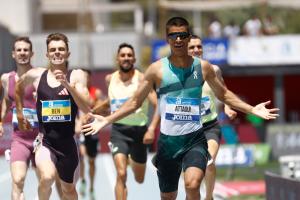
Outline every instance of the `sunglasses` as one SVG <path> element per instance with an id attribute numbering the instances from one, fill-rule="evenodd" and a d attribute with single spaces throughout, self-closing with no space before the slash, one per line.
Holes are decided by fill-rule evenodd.
<path id="1" fill-rule="evenodd" d="M 170 33 L 167 35 L 168 39 L 177 40 L 175 39 L 180 38 L 180 40 L 183 40 L 189 37 L 191 35 L 187 32 L 174 32 Z"/>

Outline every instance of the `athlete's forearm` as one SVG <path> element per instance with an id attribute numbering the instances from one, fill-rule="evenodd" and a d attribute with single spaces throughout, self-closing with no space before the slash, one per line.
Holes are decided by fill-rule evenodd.
<path id="1" fill-rule="evenodd" d="M 23 79 L 18 79 L 20 80 L 16 83 L 15 90 L 15 99 L 17 115 L 17 118 L 23 118 L 23 104 L 24 88 L 24 83 Z"/>
<path id="2" fill-rule="evenodd" d="M 226 90 L 224 97 L 224 103 L 231 107 L 244 113 L 252 113 L 253 107 L 242 100 L 238 97 L 232 92 L 230 90 Z"/>
<path id="3" fill-rule="evenodd" d="M 4 121 L 3 120 L 7 115 L 10 110 L 9 108 L 10 106 L 8 105 L 10 105 L 8 100 L 7 99 L 3 99 L 1 103 L 0 110 L 1 108 L 1 114 L 0 118 L 1 116 L 0 122 Z"/>
<path id="4" fill-rule="evenodd" d="M 158 111 L 158 103 L 157 96 L 154 90 L 153 90 L 149 93 L 148 97 L 153 107 L 154 111 L 151 122 L 149 125 L 148 129 L 153 130 L 155 130 L 160 121 L 160 117 Z"/>
<path id="5" fill-rule="evenodd" d="M 149 125 L 148 129 L 153 130 L 155 130 L 158 125 L 160 122 L 160 116 L 158 112 L 158 110 L 157 108 L 153 115 L 151 122 Z"/>
<path id="6" fill-rule="evenodd" d="M 123 118 L 127 116 L 132 113 L 142 105 L 141 103 L 138 103 L 135 97 L 132 97 L 123 104 L 120 109 L 119 109 L 110 115 L 106 117 L 107 120 L 110 124 Z"/>
<path id="7" fill-rule="evenodd" d="M 100 103 L 95 105 L 92 109 L 92 113 L 99 114 L 104 111 L 109 109 L 110 107 L 109 99 L 107 97 L 107 99 Z"/>

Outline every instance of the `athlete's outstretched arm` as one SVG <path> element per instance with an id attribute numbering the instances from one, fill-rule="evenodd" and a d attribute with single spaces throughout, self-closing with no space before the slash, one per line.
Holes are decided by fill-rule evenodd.
<path id="1" fill-rule="evenodd" d="M 110 105 L 109 98 L 105 99 L 105 100 L 101 102 L 96 104 L 92 109 L 92 113 L 96 114 L 100 114 L 105 111 L 109 109 L 110 107 Z"/>
<path id="2" fill-rule="evenodd" d="M 245 113 L 250 113 L 265 119 L 267 120 L 271 119 L 275 119 L 279 116 L 276 112 L 280 109 L 276 108 L 268 109 L 267 110 L 266 105 L 270 104 L 270 101 L 264 102 L 259 104 L 254 107 L 250 105 L 243 101 L 239 98 L 232 92 L 225 87 L 220 81 L 217 77 L 215 72 L 212 67 L 211 64 L 206 61 L 201 60 L 201 64 L 203 72 L 203 74 L 204 79 L 208 82 L 209 85 L 215 94 L 217 98 L 233 108 Z"/>
<path id="3" fill-rule="evenodd" d="M 8 96 L 8 88 L 9 76 L 10 74 L 8 73 L 4 73 L 6 74 L 2 74 L 0 84 L 1 95 L 0 114 L 0 137 L 2 136 L 4 132 L 3 127 L 3 120 L 6 116 L 10 110 L 11 103 Z"/>
<path id="4" fill-rule="evenodd" d="M 153 143 L 155 136 L 155 132 L 156 128 L 160 121 L 160 117 L 158 113 L 158 104 L 157 95 L 153 89 L 149 92 L 148 98 L 153 107 L 154 111 L 151 122 L 148 127 L 147 131 L 144 136 L 143 141 L 144 144 L 149 144 Z"/>
<path id="5" fill-rule="evenodd" d="M 225 113 L 231 120 L 235 118 L 237 114 L 237 112 L 230 108 L 232 107 L 228 106 L 230 105 L 224 104 L 224 111 Z M 214 70 L 216 73 L 217 78 L 219 79 L 222 84 L 226 87 L 226 85 L 222 75 L 221 69 L 216 65 L 212 65 Z"/>

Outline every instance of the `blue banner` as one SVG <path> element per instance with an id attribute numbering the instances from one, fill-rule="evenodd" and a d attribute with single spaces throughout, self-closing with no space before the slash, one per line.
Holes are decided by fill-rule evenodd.
<path id="1" fill-rule="evenodd" d="M 170 49 L 168 43 L 167 44 L 166 40 L 153 40 L 152 43 L 152 54 L 151 61 L 154 62 L 158 60 L 163 57 L 168 56 L 170 53 Z"/>
<path id="2" fill-rule="evenodd" d="M 203 44 L 203 59 L 207 60 L 211 63 L 213 64 L 220 65 L 227 64 L 227 56 L 229 44 L 228 39 L 224 38 L 216 39 L 206 38 L 202 40 Z"/>

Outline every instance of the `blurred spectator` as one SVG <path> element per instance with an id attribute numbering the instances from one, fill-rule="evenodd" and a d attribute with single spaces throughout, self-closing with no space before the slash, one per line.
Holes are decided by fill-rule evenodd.
<path id="1" fill-rule="evenodd" d="M 235 23 L 232 19 L 229 24 L 224 27 L 223 32 L 224 36 L 228 38 L 233 38 L 239 35 L 240 31 L 240 27 L 236 24 Z"/>
<path id="2" fill-rule="evenodd" d="M 263 21 L 263 31 L 265 35 L 273 35 L 278 33 L 279 31 L 279 29 L 276 24 L 273 23 L 273 20 L 271 16 L 269 15 L 267 15 L 265 19 Z"/>
<path id="3" fill-rule="evenodd" d="M 261 35 L 262 31 L 262 24 L 260 20 L 261 19 L 258 19 L 256 15 L 253 14 L 251 18 L 247 20 L 245 24 L 244 23 L 243 31 L 244 29 L 244 34 L 250 36 L 256 36 Z"/>
<path id="4" fill-rule="evenodd" d="M 208 29 L 208 37 L 213 38 L 218 38 L 222 37 L 222 26 L 220 22 L 217 18 L 213 18 L 210 23 Z"/>

